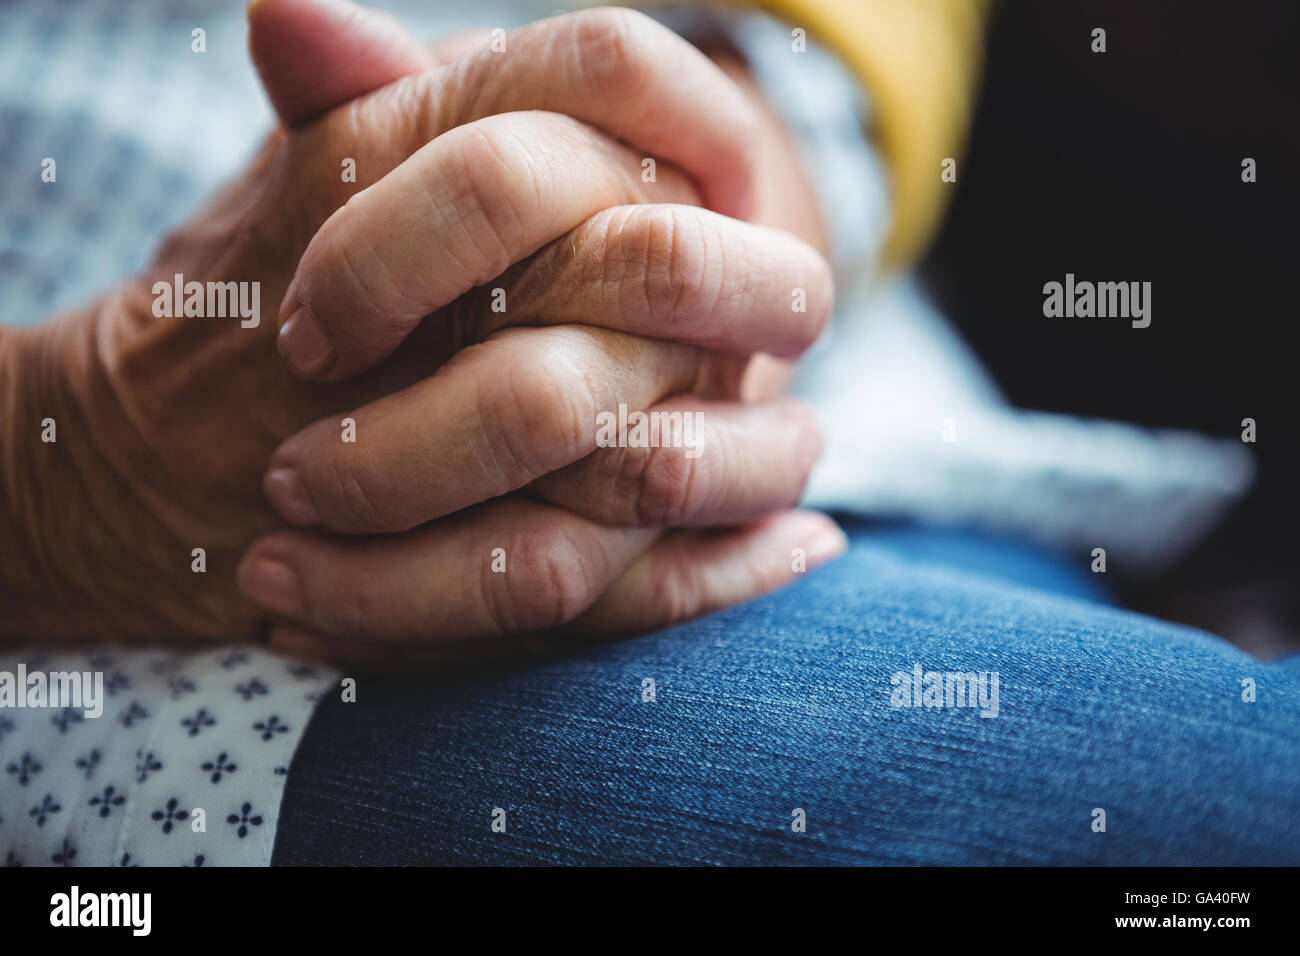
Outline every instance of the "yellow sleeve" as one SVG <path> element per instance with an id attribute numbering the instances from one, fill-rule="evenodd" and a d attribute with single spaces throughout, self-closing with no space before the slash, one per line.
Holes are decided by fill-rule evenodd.
<path id="1" fill-rule="evenodd" d="M 905 265 L 921 253 L 936 227 L 952 186 L 940 180 L 942 159 L 958 156 L 964 142 L 981 55 L 982 28 L 991 0 L 727 0 L 730 4 L 760 9 L 796 27 L 804 27 L 809 36 L 839 56 L 870 92 L 878 140 L 890 173 L 894 217 L 884 251 L 887 266 Z"/>

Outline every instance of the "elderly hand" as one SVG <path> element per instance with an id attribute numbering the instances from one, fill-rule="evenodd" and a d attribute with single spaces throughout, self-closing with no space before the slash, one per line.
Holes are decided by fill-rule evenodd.
<path id="1" fill-rule="evenodd" d="M 34 633 L 228 639 L 253 632 L 263 617 L 231 588 L 233 564 L 252 540 L 238 572 L 242 591 L 277 618 L 280 638 L 336 658 L 386 662 L 445 659 L 448 649 L 481 637 L 531 635 L 570 621 L 573 632 L 617 633 L 650 628 L 757 595 L 791 578 L 791 551 L 804 549 L 810 567 L 843 547 L 838 531 L 822 516 L 784 512 L 797 499 L 818 444 L 807 414 L 792 402 L 740 403 L 746 356 L 761 352 L 793 357 L 813 339 L 830 311 L 830 274 L 817 251 L 786 233 L 724 216 L 747 211 L 756 179 L 749 156 L 764 123 L 746 95 L 692 47 L 638 14 L 600 10 L 538 23 L 505 36 L 505 52 L 465 42 L 442 63 L 380 19 L 364 19 L 368 68 L 324 85 L 316 99 L 262 67 L 283 124 L 247 173 L 191 224 L 169 239 L 146 274 L 87 311 L 9 340 L 21 411 L 56 410 L 61 429 L 36 482 L 19 475 L 6 496 L 37 561 L 4 572 L 5 587 L 36 599 L 15 626 Z M 268 347 L 274 324 L 155 316 L 153 282 L 179 274 L 192 281 L 261 282 L 261 303 L 286 317 L 278 339 L 291 376 Z M 597 448 L 597 416 L 619 408 L 703 413 L 698 457 L 679 447 Z M 328 39 L 328 6 L 305 14 L 294 0 L 263 0 L 252 11 L 254 53 L 304 16 Z M 303 530 L 283 532 L 258 491 L 262 477 L 278 516 Z M 803 289 L 808 311 L 791 311 L 792 290 Z M 661 533 L 679 525 L 739 530 Z M 207 571 L 196 574 L 193 548 L 203 548 Z M 643 158 L 655 159 L 654 182 L 643 179 Z M 32 420 L 13 432 L 32 442 Z M 351 159 L 357 182 L 339 175 Z M 38 498 L 59 491 L 58 509 Z"/>

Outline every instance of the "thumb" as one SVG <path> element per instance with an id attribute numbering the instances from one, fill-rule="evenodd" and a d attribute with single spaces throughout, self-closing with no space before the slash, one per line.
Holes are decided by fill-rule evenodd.
<path id="1" fill-rule="evenodd" d="M 378 88 L 406 75 L 429 69 L 437 63 L 433 55 L 388 14 L 364 9 L 346 0 L 254 0 L 248 7 L 250 55 L 277 115 L 286 127 L 297 125 L 333 107 Z"/>

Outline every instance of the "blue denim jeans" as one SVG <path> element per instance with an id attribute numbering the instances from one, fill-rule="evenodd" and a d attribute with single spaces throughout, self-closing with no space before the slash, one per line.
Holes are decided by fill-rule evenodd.
<path id="1" fill-rule="evenodd" d="M 1073 567 L 1011 545 L 968 536 L 850 524 L 852 547 L 844 558 L 776 594 L 677 628 L 514 668 L 416 681 L 361 680 L 356 703 L 323 702 L 291 766 L 275 853 L 276 864 L 1300 864 L 1300 658 L 1263 663 L 1210 635 L 1110 607 L 1082 555 Z M 984 700 L 970 706 L 949 674 L 983 675 Z"/>

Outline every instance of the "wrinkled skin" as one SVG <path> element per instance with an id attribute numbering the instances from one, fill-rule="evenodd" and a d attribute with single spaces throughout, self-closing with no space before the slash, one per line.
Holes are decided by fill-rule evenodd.
<path id="1" fill-rule="evenodd" d="M 11 540 L 0 559 L 1 638 L 226 641 L 263 635 L 269 618 L 238 593 L 234 570 L 252 541 L 283 526 L 263 493 L 263 476 L 276 446 L 306 426 L 412 384 L 475 349 L 492 348 L 492 336 L 529 334 L 526 330 L 493 331 L 479 292 L 471 292 L 424 321 L 387 359 L 344 382 L 305 382 L 288 371 L 275 346 L 280 302 L 309 241 L 334 210 L 464 117 L 440 115 L 422 76 L 412 76 L 334 109 L 310 123 L 272 132 L 246 171 L 162 243 L 150 267 L 86 308 L 34 329 L 0 332 L 6 411 L 0 434 L 3 475 L 0 529 Z M 261 325 L 247 330 L 233 319 L 155 319 L 153 283 L 178 273 L 188 280 L 261 282 Z M 772 116 L 764 113 L 762 134 L 781 144 L 760 174 L 755 220 L 784 225 L 823 246 L 811 198 Z M 772 394 L 782 377 L 773 364 L 713 353 L 704 357 L 694 391 L 725 396 Z M 675 202 L 693 201 L 691 180 L 664 163 L 659 178 L 673 184 Z M 357 157 L 357 183 L 340 181 L 339 156 Z M 41 443 L 41 421 L 57 422 L 57 443 Z M 191 551 L 206 552 L 206 574 L 193 573 Z M 651 201 L 632 188 L 623 202 Z M 474 82 L 472 71 L 462 70 L 461 82 Z"/>

